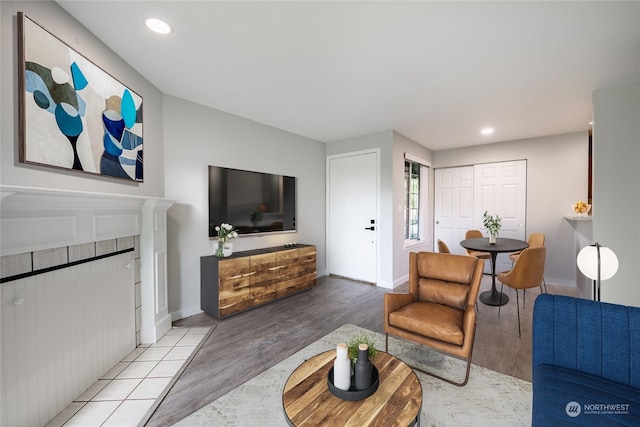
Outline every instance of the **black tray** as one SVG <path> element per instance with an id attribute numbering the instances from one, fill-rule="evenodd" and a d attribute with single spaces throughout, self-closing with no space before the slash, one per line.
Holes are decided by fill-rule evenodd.
<path id="1" fill-rule="evenodd" d="M 333 375 L 333 367 L 331 367 L 328 373 L 328 387 L 332 394 L 339 398 L 344 400 L 355 401 L 364 399 L 372 395 L 377 389 L 379 385 L 379 373 L 376 367 L 372 365 L 372 385 L 368 388 L 364 390 L 356 390 L 354 382 L 354 376 L 351 377 L 351 388 L 347 391 L 340 389 L 334 386 Z"/>

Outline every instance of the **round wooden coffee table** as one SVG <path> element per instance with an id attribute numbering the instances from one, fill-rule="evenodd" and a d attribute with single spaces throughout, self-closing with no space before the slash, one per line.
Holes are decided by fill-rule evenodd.
<path id="1" fill-rule="evenodd" d="M 422 404 L 422 387 L 414 371 L 399 359 L 382 351 L 371 361 L 379 371 L 379 386 L 375 393 L 367 398 L 357 401 L 349 401 L 338 398 L 329 391 L 327 383 L 328 372 L 332 367 L 337 351 L 331 350 L 308 359 L 295 369 L 286 382 L 283 393 L 283 405 L 286 421 L 293 426 L 366 426 L 371 425 L 400 426 L 419 425 L 419 421 Z"/>

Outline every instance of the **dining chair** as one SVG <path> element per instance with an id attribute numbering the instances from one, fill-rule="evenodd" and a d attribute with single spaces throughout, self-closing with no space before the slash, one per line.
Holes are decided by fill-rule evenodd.
<path id="1" fill-rule="evenodd" d="M 438 250 L 441 253 L 450 253 L 450 251 L 446 243 L 439 239 L 438 240 L 437 242 Z"/>
<path id="2" fill-rule="evenodd" d="M 545 235 L 542 233 L 536 233 L 538 232 L 530 234 L 527 240 L 529 247 L 539 247 L 545 245 Z M 518 259 L 520 255 L 521 251 L 510 254 L 510 258 L 512 262 L 512 266 Z M 541 288 L 541 292 L 547 293 L 546 284 L 543 276 L 543 281 L 540 286 Z"/>
<path id="3" fill-rule="evenodd" d="M 543 246 L 524 249 L 511 270 L 498 273 L 497 278 L 501 283 L 501 293 L 504 285 L 511 287 L 516 290 L 516 298 L 519 336 L 521 337 L 521 326 L 519 310 L 519 303 L 518 290 L 523 289 L 523 304 L 524 306 L 526 295 L 526 289 L 537 287 L 542 283 L 544 276 L 544 270 L 546 255 L 546 248 Z M 500 315 L 500 306 L 498 312 Z"/>
<path id="4" fill-rule="evenodd" d="M 491 259 L 491 255 L 486 252 L 482 252 L 468 249 L 464 249 L 469 256 L 473 256 L 480 259 Z M 465 235 L 465 239 L 478 238 L 483 238 L 482 233 L 478 230 L 471 229 L 466 231 Z"/>

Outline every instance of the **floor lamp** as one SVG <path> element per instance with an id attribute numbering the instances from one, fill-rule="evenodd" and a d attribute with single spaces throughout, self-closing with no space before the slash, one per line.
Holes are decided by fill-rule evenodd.
<path id="1" fill-rule="evenodd" d="M 593 298 L 595 300 L 600 301 L 600 284 L 602 280 L 606 280 L 612 277 L 617 271 L 619 265 L 618 260 L 615 254 L 609 247 L 602 246 L 597 242 L 583 248 L 579 253 L 577 257 L 577 264 L 580 271 L 586 276 L 594 281 Z"/>

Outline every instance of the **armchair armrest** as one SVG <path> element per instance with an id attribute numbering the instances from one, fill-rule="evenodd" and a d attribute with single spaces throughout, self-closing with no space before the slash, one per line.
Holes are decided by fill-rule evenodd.
<path id="1" fill-rule="evenodd" d="M 474 305 L 468 305 L 464 313 L 463 320 L 464 340 L 463 345 L 463 349 L 469 349 L 473 344 L 475 332 L 477 315 L 476 314 Z"/>
<path id="2" fill-rule="evenodd" d="M 388 317 L 391 312 L 398 310 L 398 309 L 411 303 L 414 301 L 414 296 L 409 293 L 385 293 L 384 296 L 384 316 L 385 328 L 389 327 L 388 321 Z"/>

